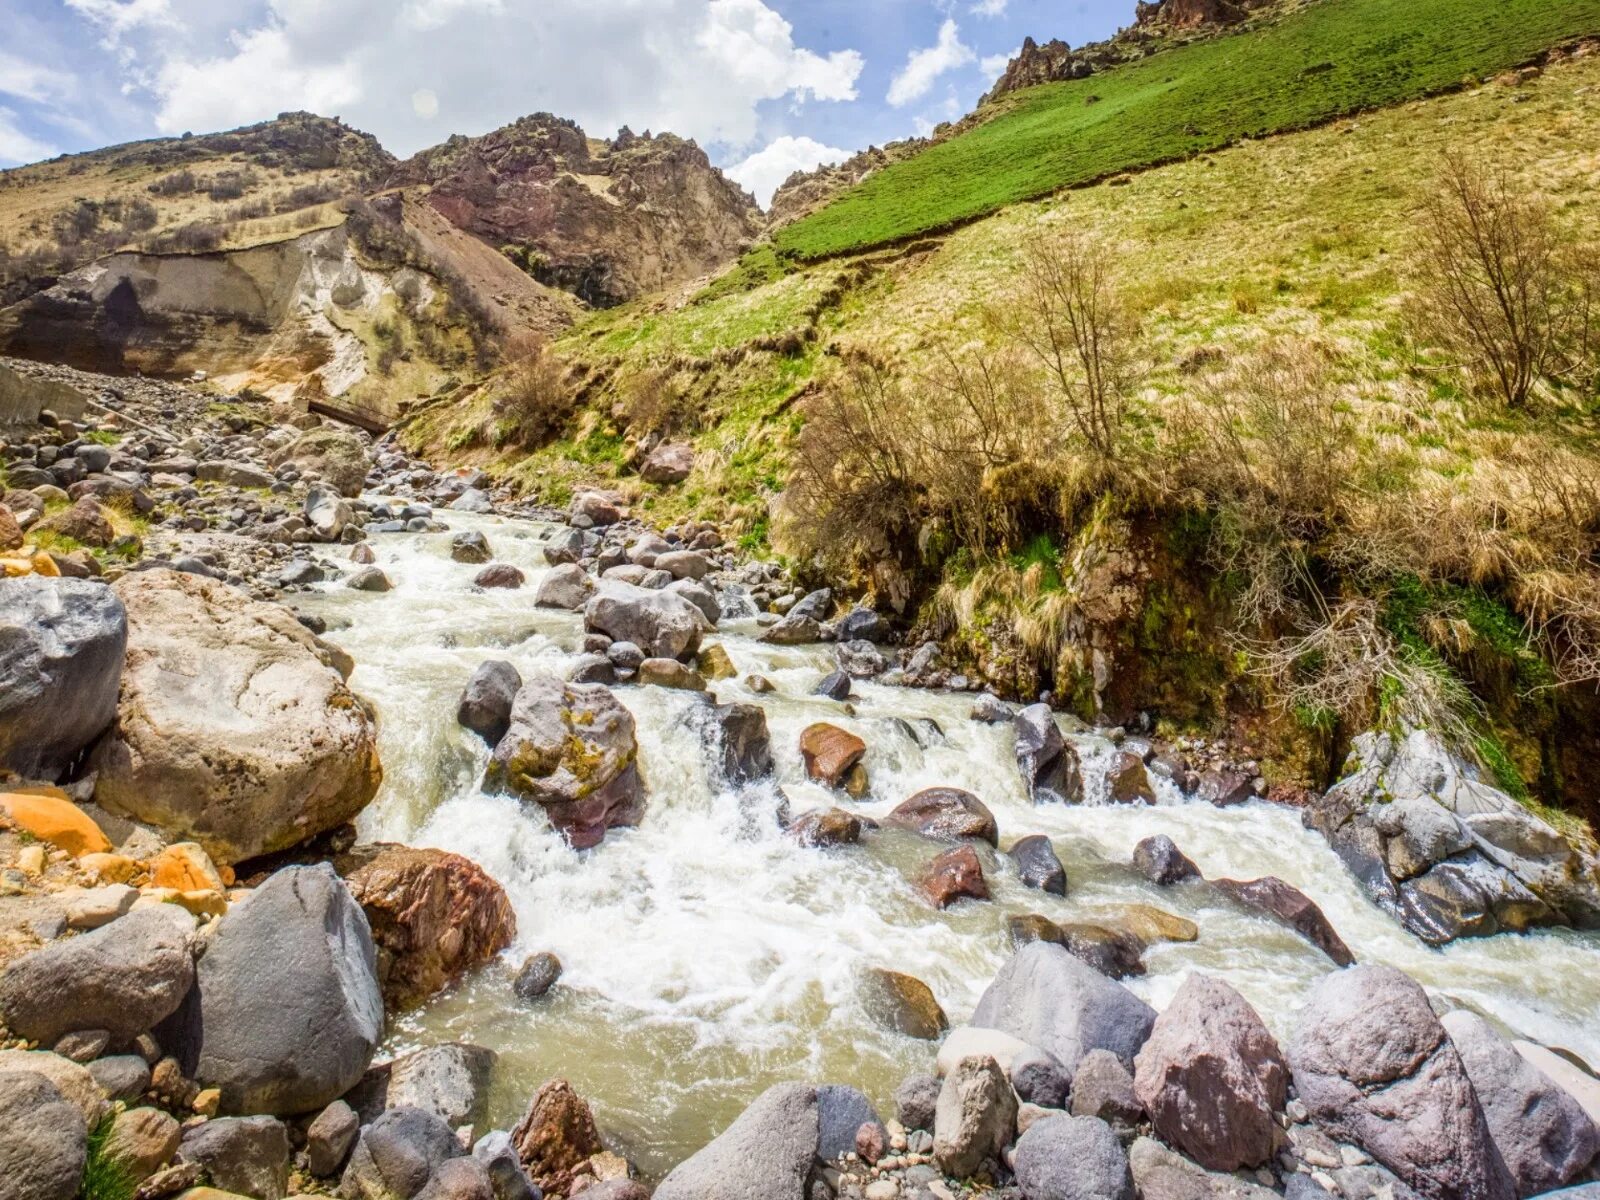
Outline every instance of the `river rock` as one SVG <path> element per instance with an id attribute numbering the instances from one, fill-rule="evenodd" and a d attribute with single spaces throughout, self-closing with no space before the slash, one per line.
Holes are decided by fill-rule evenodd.
<path id="1" fill-rule="evenodd" d="M 1156 835 L 1142 840 L 1136 845 L 1133 856 L 1133 867 L 1152 882 L 1162 886 L 1166 886 L 1201 877 L 1197 866 L 1182 853 L 1169 836 Z"/>
<path id="2" fill-rule="evenodd" d="M 1109 978 L 1116 979 L 1145 974 L 1143 959 L 1144 943 L 1129 932 L 1087 923 L 1068 923 L 1056 927 L 1060 937 L 1040 940 L 1055 941 L 1081 960 Z"/>
<path id="3" fill-rule="evenodd" d="M 171 1160 L 178 1150 L 182 1137 L 182 1131 L 177 1119 L 154 1107 L 135 1107 L 116 1113 L 103 1148 L 105 1158 L 118 1164 L 136 1183 L 141 1182 Z"/>
<path id="4" fill-rule="evenodd" d="M 419 1194 L 415 1200 L 497 1200 L 492 1179 L 485 1165 L 471 1158 L 460 1157 L 448 1160 L 438 1165 Z"/>
<path id="5" fill-rule="evenodd" d="M 1277 1200 L 1279 1194 L 1270 1188 L 1248 1183 L 1238 1175 L 1209 1172 L 1149 1137 L 1135 1139 L 1128 1154 L 1135 1187 L 1142 1200 Z M 1285 1194 L 1286 1200 L 1325 1200 L 1329 1195 L 1306 1174 L 1288 1175 Z"/>
<path id="6" fill-rule="evenodd" d="M 655 447 L 645 459 L 640 469 L 641 477 L 648 482 L 656 484 L 675 484 L 687 479 L 694 466 L 694 448 L 685 442 L 663 442 Z"/>
<path id="7" fill-rule="evenodd" d="M 26 777 L 55 779 L 111 722 L 115 715 L 128 629 L 124 605 L 111 589 L 88 581 L 32 575 L 0 581 L 0 766 Z"/>
<path id="8" fill-rule="evenodd" d="M 335 1100 L 322 1110 L 306 1129 L 306 1168 L 313 1176 L 328 1177 L 339 1171 L 350 1152 L 359 1133 L 360 1121 L 354 1110 L 344 1100 Z"/>
<path id="9" fill-rule="evenodd" d="M 327 543 L 338 542 L 345 529 L 353 520 L 353 511 L 348 503 L 332 489 L 315 486 L 308 491 L 303 508 L 305 519 L 315 540 Z"/>
<path id="10" fill-rule="evenodd" d="M 1108 771 L 1110 798 L 1114 803 L 1133 804 L 1154 804 L 1156 799 L 1143 757 L 1124 750 L 1116 755 Z"/>
<path id="11" fill-rule="evenodd" d="M 1275 877 L 1269 876 L 1250 881 L 1220 879 L 1214 882 L 1217 888 L 1237 902 L 1264 913 L 1297 932 L 1319 948 L 1338 966 L 1348 966 L 1355 962 L 1353 955 L 1317 905 L 1296 888 Z"/>
<path id="12" fill-rule="evenodd" d="M 1272 1157 L 1277 1129 L 1276 1115 L 1285 1105 L 1288 1070 L 1277 1045 L 1256 1011 L 1231 986 L 1207 976 L 1191 973 L 1154 1024 L 1151 1034 L 1135 1061 L 1135 1089 L 1159 1136 L 1210 1170 L 1229 1171 L 1262 1165 Z"/>
<path id="13" fill-rule="evenodd" d="M 98 1058 L 88 1063 L 87 1068 L 95 1082 L 107 1099 L 114 1102 L 135 1102 L 149 1089 L 152 1075 L 149 1065 L 138 1054 L 123 1054 Z"/>
<path id="14" fill-rule="evenodd" d="M 1083 803 L 1084 787 L 1077 751 L 1064 739 L 1049 707 L 1043 704 L 1036 704 L 1019 711 L 1012 720 L 1016 735 L 1016 755 L 1026 788 L 1035 803 Z"/>
<path id="15" fill-rule="evenodd" d="M 769 733 L 764 710 L 759 705 L 735 703 L 709 708 L 710 727 L 708 735 L 715 767 L 721 778 L 728 786 L 737 787 L 756 782 L 771 775 L 774 769 Z"/>
<path id="16" fill-rule="evenodd" d="M 374 715 L 334 667 L 349 661 L 311 635 L 286 608 L 255 601 L 223 583 L 199 576 L 154 570 L 127 575 L 112 586 L 128 609 L 129 637 L 116 721 L 94 753 L 95 801 L 109 811 L 153 825 L 173 840 L 198 841 L 218 864 L 228 864 L 292 846 L 346 822 L 368 804 L 381 780 Z"/>
<path id="17" fill-rule="evenodd" d="M 901 1125 L 910 1130 L 932 1131 L 936 1116 L 937 1103 L 942 1084 L 940 1078 L 927 1073 L 916 1073 L 906 1077 L 898 1087 L 895 1094 L 896 1114 Z"/>
<path id="18" fill-rule="evenodd" d="M 839 702 L 849 700 L 851 693 L 852 683 L 850 675 L 843 671 L 835 671 L 825 676 L 813 690 L 813 694 Z"/>
<path id="19" fill-rule="evenodd" d="M 864 972 L 861 984 L 861 998 L 866 1012 L 884 1027 L 914 1038 L 932 1040 L 941 1036 L 948 1027 L 947 1017 L 927 984 L 913 976 L 873 966 Z"/>
<path id="20" fill-rule="evenodd" d="M 819 620 L 791 612 L 764 631 L 759 640 L 774 645 L 786 646 L 814 644 L 823 641 L 823 629 Z"/>
<path id="21" fill-rule="evenodd" d="M 887 1133 L 876 1111 L 864 1093 L 851 1086 L 831 1084 L 817 1086 L 818 1138 L 814 1156 L 822 1164 L 833 1164 L 843 1155 L 855 1151 L 859 1134 L 863 1126 L 869 1126 L 882 1135 L 882 1141 L 887 1144 Z"/>
<path id="22" fill-rule="evenodd" d="M 345 1200 L 409 1200 L 420 1193 L 439 1165 L 463 1153 L 451 1129 L 437 1115 L 415 1109 L 401 1108 L 387 1110 L 362 1130 L 340 1180 L 339 1195 Z"/>
<path id="23" fill-rule="evenodd" d="M 957 788 L 937 787 L 920 791 L 894 809 L 883 821 L 885 825 L 908 829 L 933 839 L 943 841 L 973 840 L 986 842 L 992 846 L 997 844 L 997 825 L 992 812 L 973 794 Z"/>
<path id="24" fill-rule="evenodd" d="M 60 789 L 44 786 L 18 791 L 0 790 L 0 811 L 14 827 L 77 858 L 111 851 L 111 844 L 95 821 Z"/>
<path id="25" fill-rule="evenodd" d="M 0 977 L 0 1014 L 14 1034 L 49 1045 L 75 1030 L 105 1030 L 118 1040 L 127 1040 L 154 1027 L 177 1009 L 195 980 L 192 945 L 194 918 L 177 906 L 161 905 L 142 908 L 89 933 L 52 943 L 12 961 Z"/>
<path id="26" fill-rule="evenodd" d="M 482 1123 L 487 1111 L 490 1085 L 497 1057 L 491 1049 L 471 1044 L 458 1043 L 426 1047 L 396 1059 L 388 1065 L 382 1085 L 383 1108 L 414 1108 L 435 1114 L 453 1129 Z"/>
<path id="27" fill-rule="evenodd" d="M 51 533 L 71 539 L 83 545 L 102 549 L 110 546 L 117 536 L 102 506 L 91 496 L 84 496 L 69 507 L 43 519 L 35 526 L 35 531 Z"/>
<path id="28" fill-rule="evenodd" d="M 1513 1047 L 1521 1057 L 1574 1098 L 1595 1124 L 1600 1125 L 1600 1079 L 1565 1054 L 1521 1039 L 1512 1042 Z"/>
<path id="29" fill-rule="evenodd" d="M 824 723 L 815 723 L 801 733 L 799 747 L 806 772 L 809 778 L 832 787 L 839 787 L 853 767 L 860 763 L 866 751 L 866 744 L 857 736 L 835 726 Z"/>
<path id="30" fill-rule="evenodd" d="M 483 1135 L 473 1146 L 472 1155 L 487 1171 L 495 1200 L 541 1200 L 540 1194 L 534 1187 L 518 1157 L 515 1144 L 508 1132 L 496 1130 Z M 647 1192 L 642 1200 L 649 1200 Z"/>
<path id="31" fill-rule="evenodd" d="M 568 563 L 557 566 L 541 579 L 535 597 L 535 606 L 573 611 L 582 610 L 595 595 L 597 586 L 592 578 L 579 565 Z"/>
<path id="32" fill-rule="evenodd" d="M 1312 989 L 1287 1051 L 1297 1093 L 1312 1118 L 1333 1137 L 1360 1147 L 1427 1200 L 1509 1200 L 1515 1188 L 1493 1145 L 1485 1117 L 1458 1052 L 1432 1010 L 1422 989 L 1402 972 L 1384 966 L 1358 966 L 1326 976 Z"/>
<path id="33" fill-rule="evenodd" d="M 513 704 L 509 730 L 497 745 L 488 768 L 487 785 L 543 807 L 552 822 L 576 850 L 598 845 L 609 828 L 636 825 L 643 816 L 646 794 L 636 766 L 637 750 L 634 718 L 603 685 L 568 683 L 550 676 L 537 676 L 525 682 Z"/>
<path id="34" fill-rule="evenodd" d="M 1034 1122 L 1017 1142 L 1014 1160 L 1017 1182 L 1027 1200 L 1133 1200 L 1135 1194 L 1128 1159 L 1110 1126 L 1096 1118 L 1061 1115 Z"/>
<path id="35" fill-rule="evenodd" d="M 450 556 L 454 562 L 476 565 L 488 563 L 493 556 L 488 540 L 480 531 L 470 530 L 455 534 L 452 538 L 450 548 Z"/>
<path id="36" fill-rule="evenodd" d="M 964 843 L 938 856 L 926 868 L 918 883 L 919 891 L 937 908 L 946 908 L 960 899 L 988 900 L 990 894 L 980 860 L 971 846 Z"/>
<path id="37" fill-rule="evenodd" d="M 474 586 L 491 590 L 513 590 L 521 588 L 526 580 L 524 573 L 518 568 L 510 564 L 496 563 L 486 567 L 474 577 Z"/>
<path id="38" fill-rule="evenodd" d="M 342 496 L 357 497 L 362 492 L 369 466 L 367 447 L 361 436 L 352 430 L 330 424 L 306 431 L 278 450 L 269 455 L 268 464 L 275 469 L 287 465 L 294 467 L 304 477 L 317 477 L 328 483 Z M 258 486 L 271 486 L 271 476 L 268 482 Z"/>
<path id="39" fill-rule="evenodd" d="M 788 827 L 788 832 L 800 845 L 810 848 L 823 848 L 857 844 L 863 831 L 862 820 L 855 815 L 837 808 L 809 810 L 797 818 Z"/>
<path id="40" fill-rule="evenodd" d="M 582 490 L 573 495 L 570 507 L 571 516 L 586 518 L 596 527 L 606 527 L 617 523 L 623 519 L 624 512 L 621 499 L 614 494 L 591 490 Z"/>
<path id="41" fill-rule="evenodd" d="M 1130 1136 L 1144 1118 L 1145 1110 L 1137 1095 L 1133 1076 L 1114 1053 L 1097 1049 L 1087 1053 L 1079 1063 L 1071 1085 L 1070 1110 L 1074 1116 L 1094 1117 L 1107 1122 L 1121 1136 Z"/>
<path id="42" fill-rule="evenodd" d="M 15 1200 L 71 1200 L 78 1195 L 87 1155 L 87 1131 L 83 1115 L 45 1076 L 30 1072 L 0 1071 L 0 1131 L 0 1179 L 4 1179 L 4 1195 Z"/>
<path id="43" fill-rule="evenodd" d="M 547 1082 L 535 1095 L 527 1112 L 512 1132 L 512 1139 L 527 1174 L 540 1189 L 554 1196 L 565 1196 L 574 1176 L 590 1157 L 603 1151 L 604 1147 L 589 1106 L 563 1078 Z"/>
<path id="44" fill-rule="evenodd" d="M 1018 840 L 1007 853 L 1017 868 L 1020 878 L 1025 885 L 1052 894 L 1063 896 L 1067 895 L 1067 880 L 1064 868 L 1049 838 L 1043 835 L 1028 835 Z"/>
<path id="45" fill-rule="evenodd" d="M 196 988 L 160 1036 L 161 1043 L 178 1054 L 186 1072 L 202 1086 L 219 1088 L 222 1112 L 291 1115 L 316 1111 L 349 1089 L 365 1072 L 382 1031 L 383 1009 L 372 939 L 366 916 L 329 865 L 284 868 L 230 908 L 218 924 L 199 963 Z"/>
<path id="46" fill-rule="evenodd" d="M 583 607 L 585 630 L 602 633 L 614 640 L 634 643 L 649 657 L 687 659 L 698 650 L 702 636 L 710 627 L 705 617 L 693 603 L 672 591 L 646 589 L 609 580 Z"/>
<path id="47" fill-rule="evenodd" d="M 662 687 L 677 690 L 704 692 L 706 688 L 705 680 L 693 669 L 675 659 L 665 658 L 646 658 L 639 667 L 637 682 L 642 685 Z"/>
<path id="48" fill-rule="evenodd" d="M 101 1090 L 85 1067 L 62 1056 L 48 1051 L 0 1050 L 0 1077 L 16 1072 L 24 1072 L 42 1076 L 68 1101 L 77 1108 L 87 1129 L 94 1129 L 106 1115 L 108 1106 Z"/>
<path id="49" fill-rule="evenodd" d="M 1120 984 L 1109 979 L 1055 944 L 1037 942 L 1021 947 L 1002 968 L 980 1000 L 970 1023 L 1000 1030 L 1049 1052 L 1072 1074 L 1085 1054 L 1096 1048 L 1112 1051 L 1130 1069 L 1155 1020 L 1155 1012 Z"/>
<path id="50" fill-rule="evenodd" d="M 1481 1017 L 1464 1009 L 1446 1014 L 1441 1021 L 1457 1051 L 1482 1108 L 1494 1144 L 1511 1175 L 1519 1197 L 1530 1197 L 1566 1186 L 1600 1154 L 1600 1131 L 1574 1098 L 1531 1065 Z"/>
<path id="51" fill-rule="evenodd" d="M 950 1177 L 965 1178 L 975 1175 L 986 1160 L 997 1159 L 1015 1135 L 1018 1101 L 1003 1071 L 991 1057 L 970 1056 L 959 1061 L 944 1077 L 936 1106 L 933 1154 L 940 1168 Z"/>
<path id="52" fill-rule="evenodd" d="M 563 967 L 558 957 L 552 952 L 541 952 L 530 956 L 523 964 L 513 983 L 513 991 L 518 998 L 525 1001 L 532 1001 L 544 997 L 558 980 L 563 972 Z"/>
<path id="53" fill-rule="evenodd" d="M 497 745 L 509 729 L 511 712 L 516 695 L 522 685 L 522 678 L 514 665 L 505 661 L 490 661 L 482 664 L 474 671 L 462 693 L 458 705 L 457 722 L 482 737 L 490 746 Z"/>
<path id="54" fill-rule="evenodd" d="M 515 915 L 504 888 L 473 862 L 455 853 L 396 845 L 365 846 L 338 862 L 348 889 L 365 913 L 374 942 L 382 952 L 382 991 L 388 1006 L 398 1010 L 417 1004 L 461 977 L 467 971 L 494 958 L 515 940 Z"/>
<path id="55" fill-rule="evenodd" d="M 1600 928 L 1600 858 L 1527 810 L 1425 731 L 1415 731 L 1403 738 L 1369 732 L 1356 737 L 1343 779 L 1306 809 L 1304 823 L 1322 834 L 1373 899 L 1420 939 L 1436 946 L 1458 938 L 1553 924 Z"/>
<path id="56" fill-rule="evenodd" d="M 818 1098 L 816 1088 L 801 1084 L 778 1084 L 762 1094 L 720 1135 L 669 1173 L 654 1192 L 657 1200 L 807 1200 L 806 1184 L 812 1169 L 819 1138 Z"/>
<path id="57" fill-rule="evenodd" d="M 583 532 L 575 528 L 564 531 L 559 531 L 541 548 L 548 565 L 555 566 L 578 563 L 584 556 L 586 543 Z"/>
<path id="58" fill-rule="evenodd" d="M 180 1160 L 197 1163 L 204 1167 L 213 1186 L 225 1191 L 262 1200 L 279 1200 L 287 1194 L 290 1147 L 286 1127 L 274 1117 L 252 1116 L 209 1120 L 184 1134 L 178 1153 Z"/>
<path id="59" fill-rule="evenodd" d="M 680 578 L 669 584 L 664 590 L 682 597 L 699 609 L 709 626 L 714 626 L 722 619 L 722 608 L 715 592 L 705 583 L 689 578 Z"/>

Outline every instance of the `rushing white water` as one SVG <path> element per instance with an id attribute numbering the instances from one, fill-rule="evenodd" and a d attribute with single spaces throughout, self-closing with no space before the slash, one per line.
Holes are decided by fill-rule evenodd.
<path id="1" fill-rule="evenodd" d="M 884 1106 L 902 1075 L 930 1064 L 934 1046 L 877 1029 L 855 999 L 860 968 L 883 966 L 927 981 L 955 1024 L 963 1021 L 1010 950 L 1006 915 L 1034 911 L 1058 921 L 1096 921 L 1134 904 L 1154 905 L 1197 923 L 1199 940 L 1151 946 L 1145 975 L 1127 984 L 1159 1009 L 1191 970 L 1218 974 L 1242 992 L 1280 1036 L 1288 1035 L 1307 988 L 1332 965 L 1299 936 L 1198 886 L 1155 888 L 1126 865 L 1138 840 L 1168 833 L 1209 877 L 1278 875 L 1314 898 L 1360 960 L 1394 964 L 1449 1002 L 1473 1006 L 1516 1034 L 1600 1061 L 1600 935 L 1552 931 L 1426 947 L 1372 905 L 1322 840 L 1288 810 L 1260 803 L 1224 810 L 1185 801 L 1168 783 L 1159 806 L 1034 806 L 1023 792 L 1008 728 L 969 721 L 971 698 L 857 683 L 854 711 L 809 693 L 832 664 L 831 647 L 777 648 L 756 642 L 754 621 L 725 622 L 719 635 L 740 675 L 715 685 L 717 699 L 758 702 L 766 711 L 781 785 L 797 810 L 839 804 L 879 818 L 920 788 L 943 784 L 972 790 L 995 812 L 1004 846 L 1031 832 L 1050 835 L 1070 877 L 1063 899 L 1023 887 L 1003 857 L 986 868 L 995 900 L 935 911 L 917 896 L 911 880 L 940 847 L 890 830 L 848 848 L 803 850 L 777 830 L 775 787 L 742 798 L 711 786 L 691 693 L 623 686 L 616 693 L 636 717 L 650 809 L 638 830 L 615 830 L 592 852 L 573 853 L 536 808 L 479 791 L 489 749 L 454 721 L 459 691 L 481 661 L 504 657 L 524 674 L 564 671 L 583 639 L 578 616 L 533 607 L 548 525 L 447 514 L 452 528 L 484 531 L 498 560 L 518 564 L 530 577 L 523 590 L 476 592 L 470 583 L 478 568 L 449 560 L 450 534 L 386 535 L 374 543 L 395 590 L 379 595 L 328 585 L 310 603 L 359 664 L 351 684 L 378 707 L 385 784 L 360 823 L 363 837 L 459 851 L 504 884 L 517 912 L 519 938 L 502 963 L 398 1022 L 391 1049 L 446 1040 L 474 1041 L 500 1052 L 493 1118 L 507 1126 L 545 1079 L 565 1075 L 594 1105 L 605 1133 L 653 1175 L 699 1147 L 769 1083 L 795 1079 L 857 1083 Z M 801 729 L 821 719 L 859 733 L 867 743 L 872 796 L 855 806 L 805 781 L 796 745 Z M 566 967 L 560 986 L 537 1006 L 517 1002 L 509 987 L 516 965 L 539 950 L 554 950 Z M 1106 743 L 1080 737 L 1092 787 L 1102 787 Z M 777 692 L 755 696 L 741 682 L 749 671 L 766 675 Z"/>

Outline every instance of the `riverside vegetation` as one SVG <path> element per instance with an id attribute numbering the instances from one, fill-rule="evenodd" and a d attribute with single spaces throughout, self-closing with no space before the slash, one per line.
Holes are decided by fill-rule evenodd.
<path id="1" fill-rule="evenodd" d="M 304 113 L 230 134 L 122 147 L 0 175 L 11 236 L 0 389 L 0 1197 L 39 1200 L 340 1196 L 345 1200 L 1196 1200 L 1590 1200 L 1600 1188 L 1600 856 L 1596 850 L 1600 635 L 1596 166 L 1599 11 L 1589 4 L 1329 1 L 1264 9 L 1232 35 L 1229 4 L 1166 0 L 1191 36 L 1118 56 L 1086 78 L 1010 91 L 732 260 L 756 214 L 690 142 L 622 134 L 602 146 L 546 115 L 396 163 L 366 136 Z M 502 223 L 480 181 L 542 199 L 548 167 L 650 178 L 623 212 L 576 199 L 551 230 Z M 716 230 L 666 229 L 683 256 L 639 264 L 629 243 L 710 196 Z M 199 239 L 197 218 L 245 198 L 271 210 Z M 272 282 L 283 303 L 239 312 L 233 272 Z"/>

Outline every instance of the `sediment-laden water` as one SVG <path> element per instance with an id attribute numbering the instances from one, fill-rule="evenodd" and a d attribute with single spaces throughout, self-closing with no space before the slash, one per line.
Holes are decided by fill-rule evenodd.
<path id="1" fill-rule="evenodd" d="M 594 1105 L 605 1135 L 654 1176 L 702 1145 L 769 1084 L 789 1079 L 862 1086 L 886 1111 L 899 1079 L 930 1064 L 936 1047 L 878 1029 L 855 998 L 859 970 L 877 965 L 921 977 L 959 1025 L 1010 951 L 1006 915 L 1034 911 L 1061 922 L 1113 918 L 1130 904 L 1154 905 L 1198 924 L 1197 942 L 1151 946 L 1145 976 L 1127 985 L 1160 1009 L 1190 970 L 1222 975 L 1252 1002 L 1280 1037 L 1288 1033 L 1308 986 L 1332 965 L 1300 937 L 1200 886 L 1157 889 L 1125 865 L 1140 838 L 1166 832 L 1210 877 L 1278 875 L 1316 900 L 1359 959 L 1399 966 L 1444 1000 L 1477 1008 L 1514 1034 L 1600 1060 L 1600 935 L 1552 931 L 1426 948 L 1370 903 L 1330 850 L 1289 810 L 1259 803 L 1225 810 L 1187 801 L 1167 782 L 1159 806 L 1034 806 L 1024 795 L 1009 728 L 969 721 L 972 698 L 856 683 L 855 712 L 809 693 L 833 664 L 832 647 L 777 648 L 758 643 L 754 620 L 725 620 L 719 633 L 740 677 L 713 685 L 718 699 L 757 702 L 766 710 L 781 785 L 797 811 L 836 804 L 879 818 L 920 788 L 945 784 L 973 791 L 996 813 L 1003 847 L 1030 832 L 1050 835 L 1070 877 L 1066 899 L 1024 888 L 1002 856 L 987 870 L 995 901 L 933 911 L 911 882 L 938 847 L 892 830 L 839 850 L 802 849 L 778 831 L 776 787 L 739 796 L 712 787 L 691 693 L 621 686 L 615 693 L 636 717 L 650 809 L 639 829 L 614 831 L 593 851 L 573 853 L 537 809 L 478 788 L 489 749 L 454 721 L 459 691 L 481 661 L 504 657 L 524 674 L 563 672 L 583 641 L 579 616 L 532 606 L 550 525 L 448 514 L 452 528 L 484 531 L 498 559 L 523 567 L 530 579 L 521 591 L 474 591 L 476 568 L 449 560 L 450 534 L 386 535 L 374 543 L 395 590 L 379 595 L 329 585 L 309 602 L 359 664 L 351 684 L 379 708 L 385 785 L 361 821 L 362 837 L 452 850 L 474 859 L 504 885 L 516 909 L 519 937 L 503 963 L 396 1024 L 390 1050 L 441 1041 L 475 1041 L 500 1053 L 492 1120 L 507 1128 L 544 1080 L 563 1075 Z M 859 733 L 867 743 L 872 796 L 857 806 L 805 781 L 796 744 L 801 729 L 822 719 Z M 566 967 L 560 986 L 538 1006 L 516 1001 L 509 983 L 525 955 L 554 950 Z M 1079 737 L 1092 790 L 1102 787 L 1107 743 Z M 756 696 L 741 683 L 750 671 L 766 675 L 778 691 Z"/>

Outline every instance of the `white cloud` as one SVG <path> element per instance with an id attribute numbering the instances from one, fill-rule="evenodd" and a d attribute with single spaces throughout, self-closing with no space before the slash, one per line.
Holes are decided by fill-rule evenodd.
<path id="1" fill-rule="evenodd" d="M 927 94 L 942 74 L 975 61 L 974 51 L 960 40 L 959 29 L 955 21 L 947 18 L 942 24 L 937 42 L 934 46 L 913 51 L 909 56 L 905 65 L 893 78 L 887 94 L 888 103 L 896 107 L 902 107 L 918 100 Z"/>
<path id="2" fill-rule="evenodd" d="M 13 110 L 0 107 L 0 163 L 18 164 L 35 162 L 52 157 L 57 153 L 56 149 L 24 132 L 20 127 L 17 116 Z"/>
<path id="3" fill-rule="evenodd" d="M 29 62 L 5 50 L 0 50 L 0 93 L 30 102 L 45 103 L 69 97 L 76 92 L 75 81 L 65 72 L 56 71 L 39 64 Z"/>
<path id="4" fill-rule="evenodd" d="M 1005 53 L 982 57 L 979 65 L 984 77 L 992 81 L 998 79 L 1005 71 L 1014 55 Z"/>
<path id="5" fill-rule="evenodd" d="M 774 192 L 794 171 L 810 171 L 823 164 L 836 164 L 851 156 L 851 151 L 827 145 L 806 136 L 781 136 L 764 148 L 725 170 L 728 176 L 754 195 L 763 208 L 769 207 Z"/>
<path id="6" fill-rule="evenodd" d="M 430 89 L 423 88 L 414 92 L 411 98 L 412 108 L 416 115 L 426 120 L 431 120 L 439 114 L 439 101 L 436 93 Z"/>
<path id="7" fill-rule="evenodd" d="M 66 0 L 97 24 L 117 51 L 135 94 L 151 99 L 161 130 L 210 130 L 271 117 L 283 109 L 313 109 L 374 133 L 395 153 L 408 154 L 439 139 L 431 107 L 414 99 L 429 91 L 454 131 L 479 134 L 530 112 L 549 111 L 571 117 L 597 136 L 622 126 L 679 133 L 736 155 L 755 143 L 761 123 L 760 103 L 788 98 L 793 104 L 853 100 L 864 61 L 853 49 L 821 54 L 797 43 L 792 25 L 762 0 L 310 0 Z"/>
<path id="8" fill-rule="evenodd" d="M 970 11 L 976 15 L 987 18 L 997 18 L 1004 15 L 1007 9 L 1008 0 L 979 0 L 971 5 Z"/>

